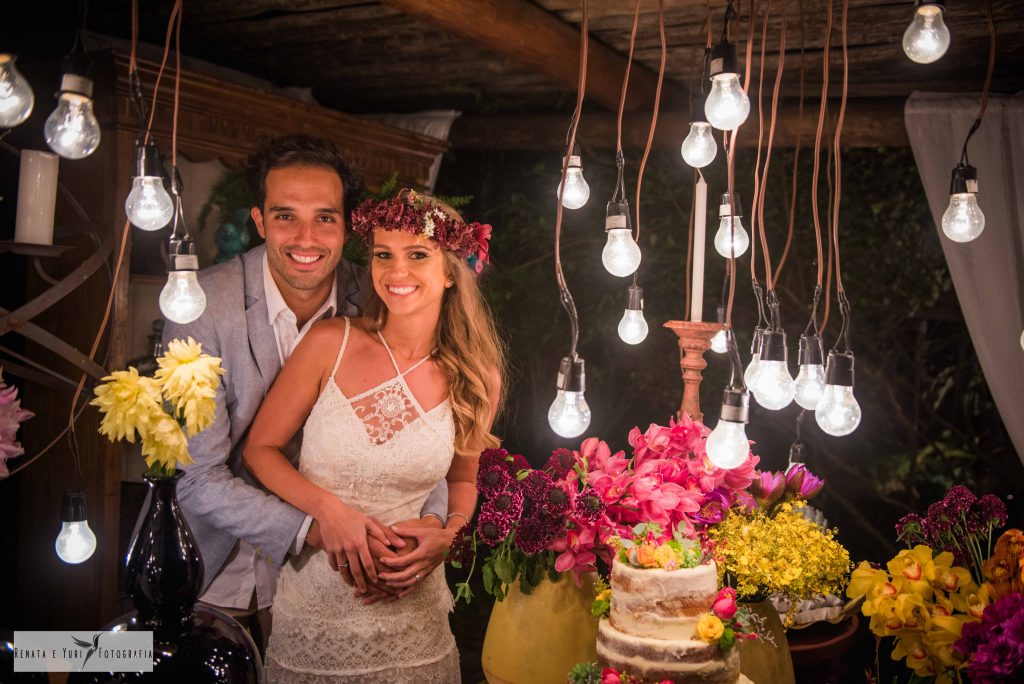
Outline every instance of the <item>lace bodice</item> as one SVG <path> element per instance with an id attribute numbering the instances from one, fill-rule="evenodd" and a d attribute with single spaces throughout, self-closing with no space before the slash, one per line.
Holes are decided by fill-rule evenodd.
<path id="1" fill-rule="evenodd" d="M 279 578 L 273 609 L 273 629 L 267 656 L 268 682 L 447 682 L 458 681 L 458 657 L 447 616 L 453 604 L 441 567 L 426 576 L 412 594 L 392 603 L 366 606 L 328 565 L 326 554 L 309 548 L 285 565 Z M 344 396 L 335 378 L 349 339 L 350 323 L 346 318 L 344 337 L 331 374 L 304 426 L 299 470 L 306 478 L 337 495 L 347 504 L 388 524 L 417 517 L 428 495 L 447 472 L 454 456 L 452 415 L 447 400 L 425 411 L 409 387 L 405 377 L 427 359 L 401 372 L 384 338 L 380 338 L 395 368 L 396 376 L 351 398 Z"/>

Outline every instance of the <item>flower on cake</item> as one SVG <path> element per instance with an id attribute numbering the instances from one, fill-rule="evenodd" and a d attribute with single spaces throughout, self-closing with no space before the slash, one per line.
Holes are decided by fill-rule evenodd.
<path id="1" fill-rule="evenodd" d="M 710 642 L 716 642 L 722 637 L 724 630 L 724 626 L 722 620 L 714 614 L 706 613 L 700 617 L 697 627 L 698 635 L 704 640 Z"/>

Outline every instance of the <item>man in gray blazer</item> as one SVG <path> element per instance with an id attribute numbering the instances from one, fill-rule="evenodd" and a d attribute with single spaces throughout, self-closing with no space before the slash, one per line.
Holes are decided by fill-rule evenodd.
<path id="1" fill-rule="evenodd" d="M 200 548 L 205 571 L 201 600 L 232 614 L 250 629 L 262 652 L 269 636 L 269 610 L 279 568 L 289 555 L 298 554 L 305 544 L 321 547 L 319 522 L 268 492 L 244 469 L 242 453 L 249 427 L 285 360 L 313 324 L 328 316 L 358 316 L 369 289 L 365 270 L 341 259 L 347 216 L 355 204 L 356 178 L 333 144 L 297 134 L 272 140 L 250 160 L 248 176 L 258 201 L 251 213 L 265 244 L 199 273 L 199 281 L 207 296 L 207 310 L 195 321 L 187 324 L 166 323 L 163 341 L 191 336 L 202 344 L 204 352 L 221 358 L 226 372 L 218 396 L 214 425 L 188 441 L 193 462 L 178 485 L 178 500 Z M 442 526 L 447 509 L 447 485 L 443 479 L 425 504 L 419 524 Z M 297 465 L 301 432 L 283 452 Z M 382 587 L 368 587 L 369 601 L 384 596 Z M 380 545 L 372 550 L 375 557 L 392 552 Z M 383 527 L 390 538 L 399 539 L 391 530 Z M 353 581 L 346 569 L 344 581 Z"/>

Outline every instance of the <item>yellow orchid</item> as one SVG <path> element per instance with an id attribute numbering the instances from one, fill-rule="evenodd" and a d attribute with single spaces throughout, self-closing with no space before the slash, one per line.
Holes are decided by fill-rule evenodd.
<path id="1" fill-rule="evenodd" d="M 172 418 L 162 411 L 155 416 L 154 420 L 142 441 L 142 452 L 146 459 L 147 466 L 152 470 L 165 474 L 172 474 L 177 465 L 187 465 L 193 462 L 188 452 L 186 439 L 180 425 Z"/>
<path id="2" fill-rule="evenodd" d="M 895 599 L 893 613 L 903 623 L 903 627 L 907 629 L 922 630 L 927 629 L 932 619 L 924 600 L 916 593 L 899 594 Z"/>
<path id="3" fill-rule="evenodd" d="M 970 571 L 962 567 L 951 567 L 947 565 L 936 563 L 935 570 L 935 576 L 932 582 L 934 588 L 950 593 L 955 593 L 962 587 L 972 583 Z M 945 554 L 941 554 L 937 559 Z"/>
<path id="4" fill-rule="evenodd" d="M 931 582 L 935 579 L 935 564 L 932 557 L 932 550 L 928 547 L 921 544 L 911 549 L 902 550 L 887 564 L 887 568 L 894 578 L 900 578 L 905 582 L 902 588 L 918 594 L 927 600 L 932 594 Z"/>
<path id="5" fill-rule="evenodd" d="M 186 341 L 174 340 L 168 344 L 167 352 L 158 359 L 159 368 L 154 376 L 161 383 L 164 394 L 184 421 L 189 436 L 194 436 L 212 424 L 215 411 L 215 396 L 224 370 L 220 365 L 221 358 L 202 354 L 202 345 L 190 337 Z"/>
<path id="6" fill-rule="evenodd" d="M 986 583 L 979 587 L 975 586 L 976 591 L 966 594 L 966 613 L 972 617 L 980 620 L 984 611 L 992 601 L 990 586 Z"/>
<path id="7" fill-rule="evenodd" d="M 929 652 L 919 634 L 914 633 L 897 639 L 891 656 L 894 661 L 905 659 L 907 667 L 920 677 L 935 676 L 940 669 Z"/>
<path id="8" fill-rule="evenodd" d="M 932 627 L 925 632 L 923 640 L 935 660 L 945 668 L 958 668 L 963 664 L 964 660 L 963 656 L 952 649 L 953 644 L 960 638 L 963 625 L 968 620 L 963 616 L 948 616 L 935 618 L 932 623 Z"/>
<path id="9" fill-rule="evenodd" d="M 862 608 L 865 615 L 871 617 L 869 626 L 872 632 L 879 636 L 895 636 L 904 628 L 904 624 L 896 610 L 896 599 L 891 597 L 881 596 L 871 602 L 866 602 Z"/>
<path id="10" fill-rule="evenodd" d="M 99 408 L 103 415 L 99 431 L 111 441 L 124 440 L 134 444 L 137 432 L 144 437 L 154 417 L 163 412 L 161 407 L 162 401 L 159 383 L 153 379 L 145 376 L 140 376 L 134 367 L 124 371 L 117 371 L 103 378 L 104 384 L 97 386 L 94 391 L 95 398 L 89 404 Z"/>
<path id="11" fill-rule="evenodd" d="M 882 595 L 887 595 L 891 596 L 897 593 L 895 586 L 890 583 L 888 574 L 884 570 L 874 568 L 866 561 L 862 561 L 852 573 L 847 590 L 847 596 L 852 599 L 863 596 L 869 601 L 877 598 Z"/>

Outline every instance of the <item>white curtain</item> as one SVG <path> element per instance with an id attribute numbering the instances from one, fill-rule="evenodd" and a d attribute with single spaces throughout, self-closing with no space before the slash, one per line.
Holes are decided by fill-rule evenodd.
<path id="1" fill-rule="evenodd" d="M 461 112 L 454 110 L 435 110 L 408 114 L 390 114 L 374 115 L 373 118 L 383 123 L 429 136 L 443 141 L 447 141 L 451 126 L 455 119 L 460 116 Z M 427 188 L 428 192 L 433 192 L 443 157 L 443 152 L 436 155 L 431 168 Z"/>
<path id="2" fill-rule="evenodd" d="M 991 96 L 981 127 L 971 139 L 968 149 L 969 161 L 978 171 L 978 202 L 986 218 L 984 231 L 976 240 L 966 243 L 954 243 L 941 233 L 941 218 L 949 202 L 951 170 L 957 165 L 965 137 L 979 110 L 979 96 L 914 93 L 905 104 L 905 121 L 911 145 L 964 317 L 986 380 L 1019 457 L 1024 461 L 1024 258 L 1024 92 L 1013 96 Z"/>

